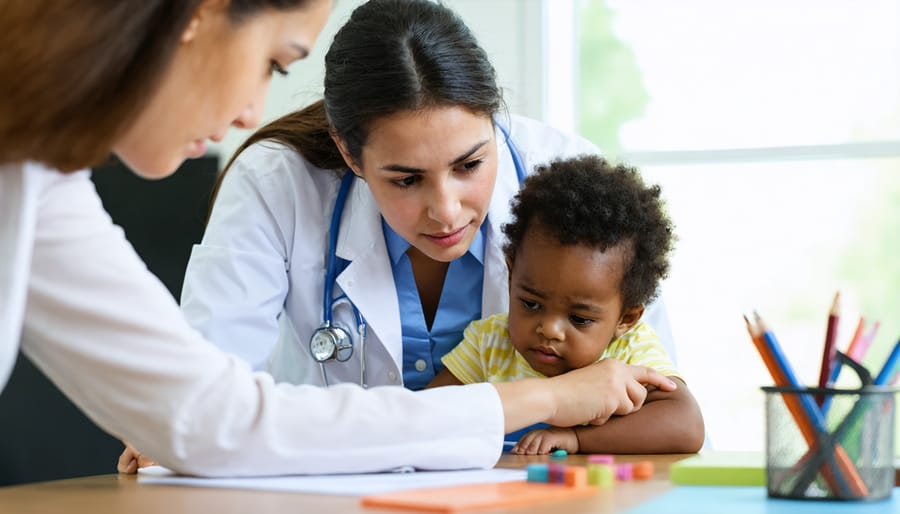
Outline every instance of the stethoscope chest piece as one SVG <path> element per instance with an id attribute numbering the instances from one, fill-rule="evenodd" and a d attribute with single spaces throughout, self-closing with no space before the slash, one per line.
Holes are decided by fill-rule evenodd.
<path id="1" fill-rule="evenodd" d="M 345 362 L 351 358 L 353 351 L 353 344 L 350 336 L 345 329 L 335 326 L 325 326 L 317 329 L 314 333 L 310 341 L 310 351 L 314 359 L 319 363 L 323 363 L 331 359 L 334 359 L 340 362 Z"/>

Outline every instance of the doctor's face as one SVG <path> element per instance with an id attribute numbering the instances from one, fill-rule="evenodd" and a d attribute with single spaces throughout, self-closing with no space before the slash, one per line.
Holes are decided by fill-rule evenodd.
<path id="1" fill-rule="evenodd" d="M 407 111 L 379 119 L 370 126 L 367 142 L 362 150 L 361 169 L 357 171 L 366 181 L 387 223 L 420 253 L 436 261 L 448 262 L 465 254 L 487 213 L 497 174 L 497 151 L 492 120 L 489 116 L 473 113 L 463 108 L 445 106 L 416 111 Z"/>
<path id="2" fill-rule="evenodd" d="M 180 40 L 180 44 L 157 90 L 146 107 L 114 147 L 114 152 L 140 175 L 149 178 L 160 178 L 169 175 L 187 158 L 203 156 L 207 140 L 220 141 L 230 126 L 251 128 L 257 125 L 261 116 L 266 93 L 273 74 L 282 73 L 292 62 L 306 57 L 323 26 L 330 11 L 331 0 L 310 0 L 299 8 L 284 10 L 264 9 L 238 22 L 233 21 L 228 14 L 228 2 L 209 0 L 202 3 Z"/>

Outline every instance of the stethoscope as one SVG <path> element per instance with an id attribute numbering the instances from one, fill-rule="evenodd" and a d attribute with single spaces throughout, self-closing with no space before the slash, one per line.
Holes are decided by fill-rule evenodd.
<path id="1" fill-rule="evenodd" d="M 313 359 L 318 362 L 323 384 L 328 387 L 325 363 L 331 359 L 346 363 L 353 355 L 353 342 L 348 330 L 334 324 L 333 317 L 335 303 L 346 300 L 352 309 L 357 323 L 357 331 L 359 339 L 360 369 L 359 383 L 363 388 L 367 387 L 365 364 L 365 344 L 367 325 L 358 309 L 345 294 L 333 297 L 334 286 L 337 276 L 337 261 L 336 250 L 338 235 L 342 214 L 350 187 L 356 175 L 350 170 L 346 170 L 337 195 L 330 225 L 325 281 L 323 291 L 323 321 L 321 326 L 315 330 L 310 340 L 309 346 Z M 524 182 L 526 175 L 524 164 L 518 151 L 505 128 L 498 124 L 510 152 L 520 185 Z"/>

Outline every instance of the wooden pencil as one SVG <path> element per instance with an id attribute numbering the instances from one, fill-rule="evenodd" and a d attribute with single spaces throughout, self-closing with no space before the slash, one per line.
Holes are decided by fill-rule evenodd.
<path id="1" fill-rule="evenodd" d="M 839 301 L 841 293 L 837 292 L 834 297 L 828 318 L 822 359 L 818 385 L 821 388 L 829 387 L 832 370 L 835 365 L 836 349 L 835 345 L 839 319 L 840 311 Z M 816 403 L 820 408 L 824 401 L 824 395 L 816 395 Z"/>
<path id="2" fill-rule="evenodd" d="M 754 313 L 755 325 L 744 315 L 747 328 L 756 347 L 777 386 L 800 389 L 801 387 L 784 357 L 779 358 L 780 348 L 771 331 L 767 330 L 765 323 L 758 314 Z M 822 474 L 832 491 L 839 497 L 865 497 L 868 493 L 868 489 L 862 480 L 845 450 L 837 444 L 833 450 L 836 461 L 836 470 L 828 465 L 823 467 Z M 782 396 L 789 411 L 794 419 L 812 454 L 820 449 L 820 436 L 826 434 L 825 424 L 812 399 L 796 394 L 786 394 Z M 804 406 L 803 398 L 807 398 L 807 405 Z M 844 485 L 849 488 L 847 492 Z"/>

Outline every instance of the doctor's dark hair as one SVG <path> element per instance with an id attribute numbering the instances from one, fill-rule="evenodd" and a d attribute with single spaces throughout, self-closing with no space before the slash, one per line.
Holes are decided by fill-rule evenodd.
<path id="1" fill-rule="evenodd" d="M 370 0 L 355 9 L 348 20 L 336 34 L 325 59 L 324 100 L 287 115 L 261 128 L 238 149 L 235 156 L 254 143 L 265 140 L 274 140 L 293 148 L 316 167 L 337 170 L 347 166 L 331 137 L 332 133 L 340 137 L 352 159 L 358 164 L 372 123 L 378 119 L 398 113 L 432 107 L 462 107 L 473 113 L 491 118 L 503 108 L 502 93 L 497 84 L 495 71 L 486 54 L 464 22 L 448 7 L 430 0 Z"/>
<path id="2" fill-rule="evenodd" d="M 141 112 L 159 85 L 187 27 L 203 0 L 16 0 L 3 2 L 0 21 L 0 164 L 32 160 L 42 162 L 61 171 L 72 171 L 98 164 L 108 157 L 115 142 Z M 229 19 L 235 27 L 267 9 L 298 8 L 313 0 L 228 0 Z"/>
<path id="3" fill-rule="evenodd" d="M 659 185 L 646 186 L 637 169 L 620 164 L 613 166 L 601 157 L 590 155 L 566 160 L 557 160 L 538 168 L 535 174 L 529 176 L 513 201 L 511 222 L 502 227 L 507 240 L 503 250 L 512 266 L 528 230 L 537 224 L 564 245 L 586 245 L 604 251 L 625 244 L 624 272 L 620 289 L 624 309 L 645 305 L 657 296 L 660 281 L 667 276 L 669 269 L 668 258 L 675 241 L 672 223 L 665 211 Z"/>

